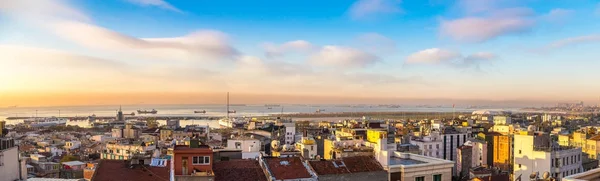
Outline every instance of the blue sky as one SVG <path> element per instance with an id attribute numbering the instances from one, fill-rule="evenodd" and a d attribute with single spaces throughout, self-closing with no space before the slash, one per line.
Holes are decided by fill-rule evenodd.
<path id="1" fill-rule="evenodd" d="M 264 95 L 273 94 L 314 96 L 385 97 L 403 99 L 432 99 L 551 102 L 584 100 L 590 102 L 598 102 L 600 85 L 594 82 L 600 78 L 598 55 L 600 36 L 600 3 L 590 0 L 337 0 L 324 1 L 302 0 L 277 1 L 201 0 L 114 0 L 92 1 L 46 0 L 6 1 L 0 7 L 0 53 L 3 53 L 0 70 L 7 80 L 0 82 L 0 91 L 10 95 L 20 92 L 39 94 L 46 92 L 160 92 L 168 94 L 221 92 L 226 91 Z"/>

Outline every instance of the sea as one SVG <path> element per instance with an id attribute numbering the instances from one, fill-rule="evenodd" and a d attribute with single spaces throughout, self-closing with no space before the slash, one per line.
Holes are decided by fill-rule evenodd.
<path id="1" fill-rule="evenodd" d="M 201 116 L 218 117 L 225 116 L 228 108 L 224 105 L 125 105 L 121 106 L 115 105 L 111 106 L 71 106 L 49 107 L 8 107 L 0 108 L 0 120 L 5 120 L 9 124 L 17 124 L 23 122 L 23 120 L 6 120 L 9 117 L 52 117 L 67 116 L 72 117 L 76 116 L 85 117 L 93 115 L 100 116 L 115 116 L 120 107 L 125 115 L 133 112 L 137 115 L 137 110 L 150 110 L 154 109 L 159 112 L 153 116 Z M 313 113 L 319 110 L 324 113 L 347 112 L 450 112 L 454 111 L 459 112 L 469 112 L 481 109 L 500 109 L 491 107 L 479 108 L 463 108 L 448 106 L 413 106 L 365 105 L 248 105 L 238 104 L 236 105 L 230 105 L 229 109 L 237 112 L 233 114 L 229 116 L 267 116 L 273 114 L 278 114 Z M 194 111 L 206 111 L 206 114 L 194 114 Z M 214 121 L 209 124 L 216 124 Z"/>

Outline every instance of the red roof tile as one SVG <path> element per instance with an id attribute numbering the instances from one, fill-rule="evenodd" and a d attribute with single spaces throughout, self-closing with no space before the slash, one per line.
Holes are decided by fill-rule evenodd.
<path id="1" fill-rule="evenodd" d="M 361 172 L 365 172 L 382 171 L 384 170 L 380 163 L 373 157 L 371 156 L 356 156 L 352 157 L 346 157 L 342 158 L 346 166 L 351 173 Z"/>
<path id="2" fill-rule="evenodd" d="M 166 167 L 156 167 L 135 165 L 134 168 L 130 168 L 128 162 L 120 160 L 101 160 L 91 181 L 138 181 L 159 180 L 168 181 L 170 177 L 169 163 Z"/>
<path id="3" fill-rule="evenodd" d="M 318 175 L 322 175 L 339 174 L 343 174 L 350 173 L 350 171 L 344 166 L 340 166 L 343 161 L 309 161 L 310 164 L 317 174 Z M 334 165 L 334 162 L 338 165 L 336 169 L 336 165 Z"/>
<path id="4" fill-rule="evenodd" d="M 215 162 L 213 166 L 213 170 L 215 174 L 215 180 L 222 181 L 237 181 L 241 179 L 239 178 L 244 178 L 244 180 L 253 181 L 267 181 L 266 177 L 261 167 L 260 166 L 258 161 L 254 160 L 233 160 L 229 161 L 225 161 Z"/>
<path id="5" fill-rule="evenodd" d="M 290 179 L 309 178 L 311 177 L 311 175 L 303 164 L 302 160 L 298 157 L 291 157 L 287 158 L 265 158 L 265 161 L 271 173 L 278 180 Z"/>

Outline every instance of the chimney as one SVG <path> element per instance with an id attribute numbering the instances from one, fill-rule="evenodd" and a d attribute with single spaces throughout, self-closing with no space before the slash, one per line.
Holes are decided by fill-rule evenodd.
<path id="1" fill-rule="evenodd" d="M 192 148 L 199 148 L 200 144 L 200 140 L 199 142 L 198 138 L 193 137 L 195 138 L 190 138 L 190 143 L 189 147 Z"/>

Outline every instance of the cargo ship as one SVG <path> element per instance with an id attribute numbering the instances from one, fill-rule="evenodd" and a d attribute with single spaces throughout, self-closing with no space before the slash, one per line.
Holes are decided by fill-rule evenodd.
<path id="1" fill-rule="evenodd" d="M 157 110 L 153 109 L 151 111 L 145 110 L 137 110 L 138 114 L 157 114 Z"/>

